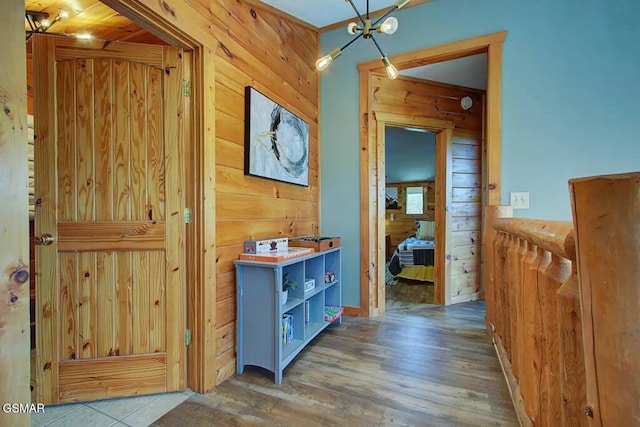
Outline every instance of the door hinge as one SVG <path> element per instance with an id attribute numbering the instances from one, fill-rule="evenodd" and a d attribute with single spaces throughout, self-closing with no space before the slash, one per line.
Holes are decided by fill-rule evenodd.
<path id="1" fill-rule="evenodd" d="M 191 344 L 192 338 L 191 331 L 187 329 L 185 332 L 185 346 L 189 346 Z"/>
<path id="2" fill-rule="evenodd" d="M 191 208 L 185 208 L 184 211 L 184 220 L 185 224 L 187 224 L 191 223 L 192 217 L 192 212 Z"/>
<path id="3" fill-rule="evenodd" d="M 186 80 L 184 80 L 183 83 L 183 93 L 185 97 L 190 97 L 191 86 L 191 82 Z"/>

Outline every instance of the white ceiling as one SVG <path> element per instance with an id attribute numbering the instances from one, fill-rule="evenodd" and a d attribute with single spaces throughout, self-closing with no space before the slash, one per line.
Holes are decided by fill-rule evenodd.
<path id="1" fill-rule="evenodd" d="M 285 12 L 319 28 L 341 21 L 355 17 L 353 10 L 346 0 L 262 0 L 261 1 Z M 395 4 L 395 0 L 369 0 L 370 11 L 389 8 Z M 366 0 L 354 0 L 355 5 L 362 15 L 366 12 Z"/>
<path id="2" fill-rule="evenodd" d="M 401 75 L 453 84 L 473 88 L 486 90 L 487 68 L 487 59 L 486 54 L 482 54 L 459 59 L 400 71 Z M 260 0 L 263 2 L 317 27 L 322 27 L 354 17 L 354 12 L 346 0 Z M 395 4 L 395 0 L 369 0 L 370 11 L 388 8 Z M 360 13 L 366 13 L 366 0 L 353 0 Z"/>
<path id="3" fill-rule="evenodd" d="M 425 79 L 478 89 L 486 90 L 487 86 L 487 54 L 480 54 L 454 60 L 442 62 L 400 71 L 401 75 Z"/>

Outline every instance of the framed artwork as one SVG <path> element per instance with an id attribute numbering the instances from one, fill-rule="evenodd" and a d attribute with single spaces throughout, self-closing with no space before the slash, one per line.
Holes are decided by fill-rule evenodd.
<path id="1" fill-rule="evenodd" d="M 398 202 L 398 187 L 385 187 L 385 209 L 400 209 Z"/>
<path id="2" fill-rule="evenodd" d="M 251 175 L 286 182 L 303 186 L 308 186 L 309 164 L 309 127 L 306 122 L 250 86 L 246 86 L 245 91 L 245 175 Z"/>

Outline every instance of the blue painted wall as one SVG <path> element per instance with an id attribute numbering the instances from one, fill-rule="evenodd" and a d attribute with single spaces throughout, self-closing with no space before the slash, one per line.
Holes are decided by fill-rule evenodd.
<path id="1" fill-rule="evenodd" d="M 546 0 L 530 1 L 498 0 L 436 0 L 425 4 L 396 12 L 401 26 L 395 35 L 377 37 L 388 56 L 503 30 L 508 32 L 503 51 L 502 122 L 502 201 L 507 203 L 509 191 L 529 191 L 531 208 L 518 214 L 533 218 L 570 220 L 571 214 L 567 180 L 573 177 L 640 170 L 640 3 L 636 0 Z M 321 225 L 323 234 L 343 236 L 343 274 L 344 304 L 359 306 L 360 231 L 359 158 L 359 76 L 356 64 L 378 58 L 372 42 L 360 40 L 350 47 L 322 74 L 320 103 L 321 167 Z M 320 42 L 322 54 L 350 40 L 344 28 L 321 34 Z"/>

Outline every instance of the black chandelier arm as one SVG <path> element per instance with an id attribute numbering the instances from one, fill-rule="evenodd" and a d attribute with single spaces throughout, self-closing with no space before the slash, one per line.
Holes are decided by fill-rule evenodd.
<path id="1" fill-rule="evenodd" d="M 347 0 L 350 4 L 357 16 L 363 25 L 364 27 L 365 23 L 365 20 L 357 9 L 353 2 L 353 0 Z"/>
<path id="2" fill-rule="evenodd" d="M 375 39 L 373 35 L 372 33 L 370 39 L 372 40 L 379 52 L 382 57 L 383 57 L 387 56 L 385 55 L 377 41 Z"/>
<path id="3" fill-rule="evenodd" d="M 31 18 L 30 19 L 28 16 L 27 21 L 31 29 L 31 31 L 35 31 L 37 29 L 34 26 L 34 25 Z"/>
<path id="4" fill-rule="evenodd" d="M 357 36 L 352 39 L 339 49 L 342 51 L 348 47 L 357 40 L 364 35 L 363 34 L 361 31 Z"/>

